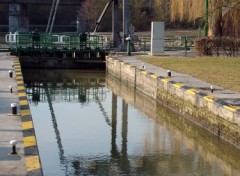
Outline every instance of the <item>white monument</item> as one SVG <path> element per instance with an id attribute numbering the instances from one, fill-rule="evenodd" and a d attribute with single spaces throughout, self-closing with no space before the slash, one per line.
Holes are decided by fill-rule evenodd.
<path id="1" fill-rule="evenodd" d="M 149 54 L 154 55 L 160 55 L 164 53 L 164 37 L 165 27 L 164 22 L 152 22 L 151 27 L 151 53 Z"/>

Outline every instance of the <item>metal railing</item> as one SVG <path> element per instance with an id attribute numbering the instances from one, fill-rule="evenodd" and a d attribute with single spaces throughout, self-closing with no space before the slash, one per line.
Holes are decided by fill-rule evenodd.
<path id="1" fill-rule="evenodd" d="M 13 33 L 15 34 L 10 33 L 5 35 L 5 42 L 9 47 L 11 51 L 15 52 L 26 51 L 24 52 L 39 51 L 43 52 L 48 51 L 54 51 L 52 52 L 59 51 L 93 51 L 103 51 L 107 49 L 105 48 L 104 47 L 104 36 L 96 35 L 84 34 L 86 38 L 82 39 L 81 37 L 83 34 L 59 34 L 37 33 L 38 34 L 30 33 Z"/>

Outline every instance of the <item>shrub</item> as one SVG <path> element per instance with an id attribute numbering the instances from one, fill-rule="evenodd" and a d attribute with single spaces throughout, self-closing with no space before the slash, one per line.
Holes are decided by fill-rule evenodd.
<path id="1" fill-rule="evenodd" d="M 222 38 L 218 37 L 208 38 L 210 37 L 203 37 L 205 38 L 201 38 L 195 39 L 195 49 L 198 56 L 207 56 L 218 55 L 216 56 L 224 55 L 230 57 L 238 56 L 240 47 L 240 39 L 227 37 Z"/>

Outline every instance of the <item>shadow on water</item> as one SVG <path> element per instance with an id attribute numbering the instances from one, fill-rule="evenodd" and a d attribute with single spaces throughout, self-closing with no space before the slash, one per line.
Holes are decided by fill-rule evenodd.
<path id="1" fill-rule="evenodd" d="M 201 128 L 190 122 L 180 115 L 167 108 L 163 103 L 158 103 L 129 87 L 113 77 L 102 72 L 95 73 L 83 71 L 76 71 L 72 70 L 68 71 L 25 70 L 23 74 L 27 89 L 28 98 L 33 107 L 43 102 L 47 103 L 50 111 L 58 149 L 59 162 L 65 175 L 177 175 L 185 175 L 189 174 L 200 175 L 237 175 L 240 170 L 240 155 L 239 150 L 210 134 Z M 110 129 L 110 149 L 109 153 L 83 155 L 79 153 L 74 155 L 67 152 L 65 150 L 58 124 L 57 118 L 54 108 L 53 103 L 61 102 L 78 103 L 87 107 L 92 102 L 96 103 L 103 117 L 105 122 Z M 132 152 L 131 141 L 139 136 L 132 136 L 131 122 L 133 117 L 131 112 L 135 108 L 147 116 L 153 127 L 142 139 L 143 147 L 140 152 Z M 111 111 L 107 110 L 103 103 L 107 98 L 108 95 L 110 97 Z M 134 126 L 134 128 L 140 129 L 144 126 Z M 122 116 L 119 121 L 118 115 Z M 121 129 L 118 134 L 119 125 Z M 118 140 L 119 136 L 121 140 Z"/>

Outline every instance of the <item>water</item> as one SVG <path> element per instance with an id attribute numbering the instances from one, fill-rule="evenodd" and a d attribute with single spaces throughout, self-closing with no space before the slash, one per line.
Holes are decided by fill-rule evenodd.
<path id="1" fill-rule="evenodd" d="M 208 175 L 213 176 L 230 175 L 232 176 L 240 174 L 240 155 L 238 150 L 204 131 L 181 116 L 171 111 L 162 104 L 159 104 L 123 84 L 112 77 L 102 72 L 74 71 L 69 71 L 24 70 L 24 78 L 27 85 L 27 93 L 33 118 L 44 175 L 48 176 L 75 175 L 137 175 L 135 176 L 156 175 Z"/>

